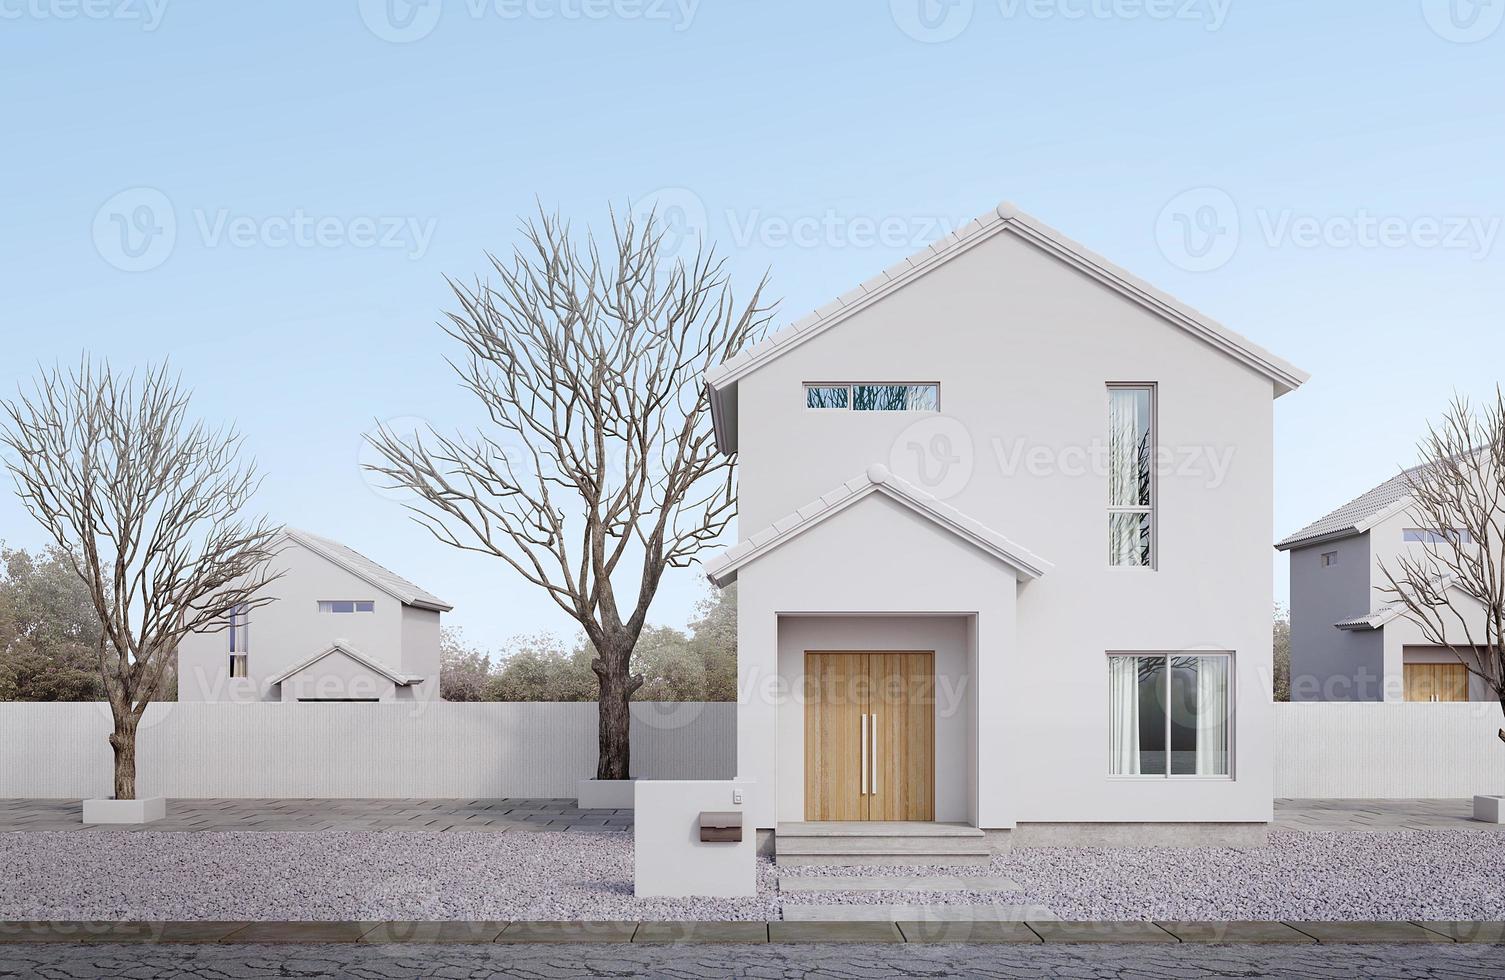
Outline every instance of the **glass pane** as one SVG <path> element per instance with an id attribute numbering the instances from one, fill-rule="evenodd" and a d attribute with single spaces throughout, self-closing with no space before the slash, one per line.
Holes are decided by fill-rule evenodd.
<path id="1" fill-rule="evenodd" d="M 355 611 L 357 612 L 368 613 L 374 611 L 374 603 L 371 601 L 359 601 L 355 603 Z"/>
<path id="2" fill-rule="evenodd" d="M 1138 657 L 1130 656 L 1109 656 L 1110 703 L 1110 759 L 1109 772 L 1113 775 L 1140 775 L 1139 698 Z"/>
<path id="3" fill-rule="evenodd" d="M 1171 773 L 1176 776 L 1197 774 L 1198 748 L 1198 681 L 1197 658 L 1178 657 L 1171 659 L 1170 692 L 1171 724 Z"/>
<path id="4" fill-rule="evenodd" d="M 938 407 L 938 385 L 909 385 L 908 390 L 908 398 L 907 409 L 911 411 L 936 411 Z"/>
<path id="5" fill-rule="evenodd" d="M 1110 563 L 1115 566 L 1149 566 L 1151 562 L 1151 516 L 1149 512 L 1132 513 L 1109 513 Z"/>
<path id="6" fill-rule="evenodd" d="M 1109 390 L 1110 406 L 1109 461 L 1110 507 L 1147 507 L 1151 505 L 1153 447 L 1150 428 L 1151 406 L 1150 390 L 1146 388 L 1117 388 Z"/>
<path id="7" fill-rule="evenodd" d="M 351 601 L 335 601 L 331 603 L 331 611 L 335 613 L 352 613 L 354 610 L 354 603 Z"/>
<path id="8" fill-rule="evenodd" d="M 902 411 L 908 407 L 909 385 L 854 385 L 853 394 L 853 409 L 859 411 Z"/>
<path id="9" fill-rule="evenodd" d="M 1199 775 L 1229 775 L 1229 720 L 1228 679 L 1230 660 L 1227 656 L 1205 656 L 1195 658 L 1197 683 L 1194 700 L 1197 713 L 1195 760 L 1194 772 Z"/>
<path id="10" fill-rule="evenodd" d="M 807 386 L 807 408 L 847 408 L 849 403 L 849 391 L 848 387 L 822 386 Z"/>
<path id="11" fill-rule="evenodd" d="M 1166 775 L 1166 660 L 1162 657 L 1137 657 L 1139 708 L 1140 773 L 1147 775 Z"/>

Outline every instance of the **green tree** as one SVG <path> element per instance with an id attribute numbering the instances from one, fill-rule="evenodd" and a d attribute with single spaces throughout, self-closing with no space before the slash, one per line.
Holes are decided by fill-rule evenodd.
<path id="1" fill-rule="evenodd" d="M 86 586 L 73 571 L 68 554 L 54 545 L 37 555 L 0 545 L 0 701 L 97 701 L 104 695 L 95 654 L 102 630 Z"/>
<path id="2" fill-rule="evenodd" d="M 440 697 L 447 701 L 470 702 L 487 700 L 487 688 L 492 676 L 491 657 L 466 643 L 462 630 L 446 628 L 441 631 L 440 648 L 441 665 L 440 674 Z"/>

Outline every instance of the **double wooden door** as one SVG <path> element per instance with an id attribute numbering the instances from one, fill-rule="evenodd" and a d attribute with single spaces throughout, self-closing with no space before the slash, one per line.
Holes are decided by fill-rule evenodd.
<path id="1" fill-rule="evenodd" d="M 807 820 L 933 821 L 934 817 L 935 676 L 933 651 L 874 652 L 808 651 L 806 655 L 805 761 L 805 811 Z"/>
<path id="2" fill-rule="evenodd" d="M 1403 665 L 1405 701 L 1436 702 L 1469 701 L 1469 684 L 1467 668 L 1461 663 L 1407 663 Z"/>

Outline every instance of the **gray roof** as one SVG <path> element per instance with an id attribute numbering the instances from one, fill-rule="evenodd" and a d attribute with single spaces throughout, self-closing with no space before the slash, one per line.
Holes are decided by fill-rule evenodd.
<path id="1" fill-rule="evenodd" d="M 1374 519 L 1409 500 L 1406 478 L 1414 469 L 1403 472 L 1354 499 L 1284 539 L 1275 546 L 1282 550 L 1322 540 L 1330 540 L 1366 531 L 1374 524 Z"/>
<path id="2" fill-rule="evenodd" d="M 357 650 L 347 640 L 338 639 L 330 646 L 272 679 L 269 684 L 279 684 L 309 668 L 321 660 L 337 652 L 341 653 L 387 679 L 399 687 L 420 683 L 425 679 L 421 676 L 401 674 Z"/>
<path id="3" fill-rule="evenodd" d="M 453 609 L 451 605 L 351 548 L 333 540 L 298 529 L 285 528 L 284 532 L 288 537 L 408 605 L 444 612 Z"/>

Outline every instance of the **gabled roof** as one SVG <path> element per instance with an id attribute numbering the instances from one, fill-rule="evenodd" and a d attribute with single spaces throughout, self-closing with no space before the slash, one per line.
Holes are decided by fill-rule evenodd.
<path id="1" fill-rule="evenodd" d="M 1382 604 L 1368 614 L 1349 618 L 1333 624 L 1337 629 L 1348 631 L 1372 630 L 1381 628 L 1406 613 L 1407 605 L 1399 598 Z M 1440 592 L 1450 591 L 1458 587 L 1453 574 L 1449 572 L 1433 578 L 1433 583 Z"/>
<path id="2" fill-rule="evenodd" d="M 726 454 L 736 450 L 735 395 L 737 382 L 773 360 L 919 278 L 944 263 L 1005 231 L 1075 268 L 1272 380 L 1277 397 L 1302 385 L 1310 375 L 1195 310 L 1006 202 L 952 233 L 894 265 L 859 286 L 706 372 L 705 380 L 710 390 L 718 445 Z"/>
<path id="3" fill-rule="evenodd" d="M 345 640 L 339 639 L 327 648 L 272 679 L 269 683 L 274 685 L 282 683 L 307 669 L 326 657 L 338 652 L 352 659 L 398 686 L 405 686 L 422 682 L 424 678 L 420 676 L 400 674 L 358 651 Z"/>
<path id="4" fill-rule="evenodd" d="M 735 581 L 740 569 L 870 495 L 880 493 L 1013 568 L 1027 579 L 1038 578 L 1052 567 L 1051 563 L 893 474 L 884 465 L 876 464 L 863 473 L 768 527 L 753 534 L 706 564 L 707 576 L 720 588 Z"/>
<path id="5" fill-rule="evenodd" d="M 1408 489 L 1407 476 L 1418 468 L 1412 468 L 1382 483 L 1284 539 L 1275 546 L 1280 550 L 1289 550 L 1294 547 L 1339 539 L 1368 531 L 1393 515 L 1406 510 L 1411 504 L 1411 497 Z"/>
<path id="6" fill-rule="evenodd" d="M 284 533 L 286 537 L 341 567 L 406 605 L 443 612 L 449 611 L 454 607 L 446 602 L 341 543 L 299 529 L 285 528 Z"/>

